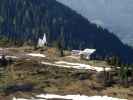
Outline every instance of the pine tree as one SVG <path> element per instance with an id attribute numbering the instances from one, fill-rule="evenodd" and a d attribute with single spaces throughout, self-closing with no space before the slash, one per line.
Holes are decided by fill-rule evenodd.
<path id="1" fill-rule="evenodd" d="M 121 85 L 126 86 L 124 87 L 128 87 L 128 74 L 129 66 L 126 64 L 127 65 L 123 64 L 122 64 L 119 71 L 120 72 L 119 77 L 120 77 L 120 81 Z"/>
<path id="2" fill-rule="evenodd" d="M 64 35 L 63 28 L 61 28 L 61 31 L 60 36 L 57 43 L 57 46 L 60 52 L 60 56 L 63 57 L 64 55 Z"/>
<path id="3" fill-rule="evenodd" d="M 131 75 L 133 81 L 133 64 L 131 66 L 130 64 L 131 71 Z"/>

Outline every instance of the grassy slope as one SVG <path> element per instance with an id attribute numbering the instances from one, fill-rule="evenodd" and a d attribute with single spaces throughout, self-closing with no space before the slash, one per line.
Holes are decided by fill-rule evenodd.
<path id="1" fill-rule="evenodd" d="M 21 59 L 15 60 L 14 64 L 11 64 L 13 65 L 7 67 L 7 69 L 5 73 L 8 75 L 7 77 L 0 80 L 0 84 L 1 86 L 3 85 L 10 87 L 8 86 L 15 85 L 29 85 L 33 86 L 32 91 L 26 92 L 28 91 L 12 91 L 12 89 L 8 90 L 9 94 L 5 96 L 3 91 L 0 94 L 0 100 L 11 100 L 12 95 L 15 95 L 19 97 L 28 97 L 32 95 L 43 93 L 47 93 L 66 94 L 84 94 L 89 96 L 96 95 L 105 95 L 117 97 L 122 98 L 129 98 L 129 100 L 132 100 L 133 96 L 133 91 L 132 93 L 133 87 L 131 86 L 128 88 L 121 87 L 115 83 L 108 87 L 103 84 L 103 74 L 95 74 L 97 73 L 91 71 L 81 70 L 71 69 L 54 67 L 43 65 L 41 65 L 38 61 L 40 60 L 54 62 L 52 61 L 58 60 L 73 61 L 72 59 L 64 58 L 56 56 L 56 54 L 52 53 L 54 54 L 49 53 L 49 57 L 47 57 L 43 59 L 36 59 L 32 58 L 31 60 Z M 29 48 L 24 47 L 26 48 L 14 48 L 10 50 L 10 52 L 6 51 L 10 54 L 19 54 L 25 52 L 33 52 L 33 51 L 32 49 L 28 47 Z M 102 60 L 102 62 L 96 62 L 96 66 L 97 64 L 99 65 L 100 64 L 104 65 L 105 64 Z M 45 54 L 47 52 L 45 51 L 41 51 L 41 52 Z M 80 61 L 83 63 L 87 63 L 86 61 Z M 88 63 L 93 64 L 92 61 L 88 62 Z M 40 52 L 38 51 L 34 51 L 35 52 Z"/>
<path id="2" fill-rule="evenodd" d="M 23 96 L 31 94 L 47 93 L 66 94 L 83 94 L 91 96 L 94 95 L 107 95 L 122 98 L 131 98 L 129 99 L 133 98 L 133 94 L 132 91 L 133 87 L 127 88 L 119 87 L 119 86 L 114 84 L 113 86 L 109 87 L 105 87 L 100 79 L 98 79 L 96 73 L 90 71 L 80 70 L 70 69 L 53 67 L 49 66 L 41 65 L 35 61 L 24 61 L 19 60 L 13 67 L 13 71 L 10 70 L 9 75 L 6 82 L 8 85 L 15 84 L 29 84 L 33 85 L 34 88 L 33 91 L 28 92 L 21 92 L 15 91 L 17 92 L 10 91 L 10 95 L 7 96 L 7 97 L 14 94 L 15 95 L 19 95 L 23 97 Z"/>

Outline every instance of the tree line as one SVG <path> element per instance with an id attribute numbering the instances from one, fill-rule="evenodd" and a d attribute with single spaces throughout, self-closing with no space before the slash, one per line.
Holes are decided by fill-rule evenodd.
<path id="1" fill-rule="evenodd" d="M 122 62 L 119 57 L 115 56 L 112 57 L 104 59 L 106 60 L 104 61 L 106 61 L 108 65 L 110 65 L 113 70 L 114 71 L 115 71 L 118 83 L 123 86 L 126 87 L 130 86 L 133 81 L 133 64 L 128 64 L 122 63 Z M 107 79 L 106 81 L 105 79 L 105 84 L 108 80 L 108 78 Z M 109 76 L 106 76 L 106 73 L 105 76 L 106 77 L 107 77 Z"/>

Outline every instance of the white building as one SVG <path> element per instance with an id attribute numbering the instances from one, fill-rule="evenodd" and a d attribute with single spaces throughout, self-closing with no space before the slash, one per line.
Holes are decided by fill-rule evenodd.
<path id="1" fill-rule="evenodd" d="M 42 47 L 46 45 L 47 43 L 46 36 L 45 32 L 42 40 L 40 37 L 38 40 L 38 47 Z"/>
<path id="2" fill-rule="evenodd" d="M 85 58 L 83 59 L 89 59 L 87 60 L 92 59 L 90 58 L 92 54 L 97 50 L 95 49 L 84 49 L 84 50 L 80 52 L 81 57 Z"/>
<path id="3" fill-rule="evenodd" d="M 79 56 L 81 51 L 82 50 L 72 50 L 71 53 L 71 55 L 75 56 Z"/>
<path id="4" fill-rule="evenodd" d="M 82 50 L 84 51 L 80 50 L 72 50 L 71 54 L 73 55 L 71 56 L 80 56 L 81 58 L 88 59 L 89 60 L 91 56 L 96 50 L 97 49 L 87 49 L 89 48 Z"/>

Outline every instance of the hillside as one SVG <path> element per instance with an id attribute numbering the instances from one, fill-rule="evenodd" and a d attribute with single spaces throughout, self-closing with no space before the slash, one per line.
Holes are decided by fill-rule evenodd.
<path id="1" fill-rule="evenodd" d="M 102 26 L 110 30 L 116 34 L 123 42 L 128 44 L 132 46 L 133 46 L 133 42 L 132 37 L 133 39 L 133 32 L 132 34 L 133 28 L 133 22 L 131 21 L 133 16 L 132 12 L 133 8 L 132 3 L 133 5 L 133 1 L 131 0 L 112 0 L 78 0 L 78 3 L 77 0 L 56 0 L 68 6 L 72 9 L 76 11 L 85 17 L 92 22 Z"/>
<path id="2" fill-rule="evenodd" d="M 36 44 L 38 38 L 40 35 L 41 37 L 44 32 L 47 33 L 48 40 L 49 44 L 53 44 L 60 39 L 60 36 L 63 36 L 64 40 L 64 48 L 74 49 L 85 48 L 96 48 L 97 50 L 97 55 L 102 57 L 115 55 L 119 56 L 126 62 L 133 62 L 133 50 L 129 47 L 125 45 L 112 33 L 107 30 L 90 23 L 89 21 L 69 8 L 59 3 L 55 0 L 5 0 L 1 0 L 0 3 L 0 34 L 6 36 L 9 40 L 10 41 L 14 42 L 14 44 L 21 44 L 25 43 Z"/>
<path id="3" fill-rule="evenodd" d="M 40 50 L 34 50 L 34 48 L 28 47 L 22 47 L 18 48 L 8 48 L 0 49 L 0 52 L 5 51 L 6 59 L 6 66 L 5 63 L 0 63 L 1 66 L 0 71 L 1 76 L 0 77 L 0 100 L 91 100 L 89 99 L 79 98 L 71 99 L 59 98 L 55 97 L 47 99 L 47 98 L 42 97 L 36 98 L 36 95 L 47 94 L 64 95 L 76 95 L 87 96 L 87 98 L 93 96 L 106 96 L 118 98 L 126 98 L 124 99 L 106 99 L 108 98 L 104 99 L 90 99 L 93 100 L 132 100 L 133 96 L 133 91 L 132 93 L 133 87 L 133 73 L 132 73 L 124 78 L 123 75 L 125 74 L 126 70 L 122 71 L 123 67 L 120 69 L 113 68 L 104 61 L 86 61 L 81 59 L 73 58 L 68 52 L 70 51 L 67 51 L 65 56 L 61 57 L 57 54 L 58 50 L 54 48 L 43 49 L 40 54 Z M 12 99 L 16 97 L 16 98 L 20 98 L 22 99 Z M 123 74 L 119 73 L 123 72 Z M 54 51 L 50 52 L 52 50 L 51 49 Z M 2 58 L 1 61 L 3 61 Z"/>

